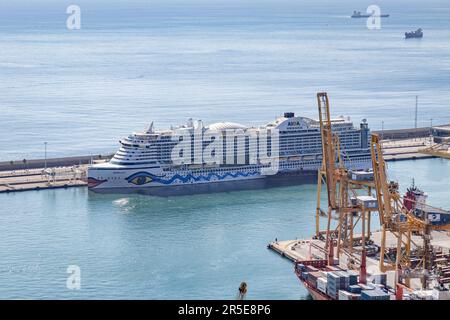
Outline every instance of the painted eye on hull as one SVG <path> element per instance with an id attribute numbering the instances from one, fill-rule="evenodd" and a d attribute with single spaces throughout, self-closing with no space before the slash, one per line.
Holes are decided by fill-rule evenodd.
<path id="1" fill-rule="evenodd" d="M 137 185 L 143 185 L 151 182 L 152 180 L 152 178 L 148 176 L 138 176 L 129 181 L 129 182 L 134 184 Z"/>
<path id="2" fill-rule="evenodd" d="M 149 183 L 153 181 L 154 180 L 152 175 L 150 173 L 144 172 L 139 172 L 132 175 L 125 179 L 128 181 L 128 182 L 137 185 L 144 185 Z"/>

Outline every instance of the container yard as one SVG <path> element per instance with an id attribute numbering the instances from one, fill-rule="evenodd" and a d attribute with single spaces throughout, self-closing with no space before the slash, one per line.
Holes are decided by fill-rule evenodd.
<path id="1" fill-rule="evenodd" d="M 370 148 L 372 159 L 372 171 L 353 171 L 345 168 L 341 159 L 344 155 L 340 151 L 339 137 L 332 131 L 329 101 L 326 93 L 318 93 L 317 98 L 323 150 L 323 164 L 318 173 L 317 188 L 317 207 L 315 215 L 316 233 L 310 239 L 272 242 L 267 247 L 292 260 L 295 264 L 294 272 L 315 300 L 450 300 L 450 236 L 450 212 L 427 204 L 428 195 L 413 184 L 404 195 L 400 195 L 398 182 L 388 180 L 382 141 L 378 134 L 372 134 Z M 326 206 L 322 198 L 322 189 L 326 190 Z"/>

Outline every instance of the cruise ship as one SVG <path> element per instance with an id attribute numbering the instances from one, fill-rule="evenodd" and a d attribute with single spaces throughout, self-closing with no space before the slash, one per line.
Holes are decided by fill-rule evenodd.
<path id="1" fill-rule="evenodd" d="M 201 120 L 197 121 L 189 119 L 186 124 L 167 130 L 156 130 L 152 122 L 144 132 L 136 132 L 121 140 L 119 149 L 109 162 L 90 165 L 88 172 L 88 186 L 91 191 L 106 193 L 128 193 L 135 192 L 163 196 L 241 190 L 315 181 L 322 162 L 322 151 L 319 121 L 305 117 L 297 116 L 292 112 L 287 112 L 273 121 L 258 127 L 248 127 L 241 124 L 229 122 L 219 122 L 205 126 Z M 347 169 L 364 170 L 371 168 L 370 148 L 368 123 L 364 118 L 357 128 L 348 117 L 341 116 L 332 120 L 332 130 L 339 136 L 341 157 Z"/>

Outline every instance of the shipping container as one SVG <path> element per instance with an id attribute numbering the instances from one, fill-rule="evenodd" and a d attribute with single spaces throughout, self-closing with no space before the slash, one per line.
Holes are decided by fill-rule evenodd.
<path id="1" fill-rule="evenodd" d="M 389 294 L 378 289 L 373 289 L 375 290 L 362 290 L 361 293 L 361 300 L 390 300 L 390 296 Z"/>
<path id="2" fill-rule="evenodd" d="M 352 293 L 360 294 L 362 290 L 361 286 L 360 286 L 356 284 L 357 285 L 350 285 L 349 287 L 349 291 Z"/>
<path id="3" fill-rule="evenodd" d="M 359 300 L 360 296 L 359 294 L 355 294 L 344 290 L 339 290 L 338 296 L 339 300 Z"/>
<path id="4" fill-rule="evenodd" d="M 309 272 L 308 275 L 307 280 L 310 285 L 312 285 L 315 289 L 317 286 L 317 279 L 321 277 L 322 275 L 322 273 L 318 272 Z"/>
<path id="5" fill-rule="evenodd" d="M 359 274 L 358 272 L 353 270 L 349 270 L 348 273 L 350 276 L 350 285 L 356 285 L 358 284 L 358 280 Z"/>
<path id="6" fill-rule="evenodd" d="M 360 282 L 359 286 L 363 289 L 361 290 L 374 290 L 375 288 L 375 286 L 370 284 L 361 284 Z"/>
<path id="7" fill-rule="evenodd" d="M 387 274 L 383 273 L 379 273 L 381 274 L 373 274 L 371 278 L 373 283 L 378 284 L 384 285 L 385 286 L 387 282 Z"/>
<path id="8" fill-rule="evenodd" d="M 328 271 L 339 271 L 343 270 L 341 268 L 336 266 L 332 266 L 328 265 L 325 269 Z"/>
<path id="9" fill-rule="evenodd" d="M 306 268 L 308 272 L 317 272 L 320 270 L 315 267 L 310 265 L 309 264 Z"/>
<path id="10" fill-rule="evenodd" d="M 349 176 L 352 180 L 359 181 L 373 181 L 374 175 L 373 177 L 373 172 L 367 171 L 356 171 L 350 170 L 349 172 Z"/>
<path id="11" fill-rule="evenodd" d="M 357 203 L 364 206 L 365 208 L 370 209 L 377 209 L 378 207 L 378 202 L 376 198 L 371 196 L 357 196 Z"/>
<path id="12" fill-rule="evenodd" d="M 410 296 L 412 300 L 434 300 L 434 297 L 433 290 L 416 290 L 418 291 L 413 291 Z"/>
<path id="13" fill-rule="evenodd" d="M 327 279 L 322 277 L 317 279 L 317 289 L 322 292 L 326 294 L 327 292 Z"/>

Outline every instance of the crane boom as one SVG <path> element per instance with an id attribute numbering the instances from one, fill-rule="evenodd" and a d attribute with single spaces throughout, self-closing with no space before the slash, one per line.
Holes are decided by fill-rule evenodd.
<path id="1" fill-rule="evenodd" d="M 322 142 L 322 150 L 323 158 L 322 167 L 325 172 L 328 200 L 329 206 L 333 209 L 337 207 L 336 202 L 336 180 L 334 175 L 336 154 L 333 137 L 330 114 L 329 100 L 326 92 L 319 92 L 317 95 L 319 118 Z"/>

